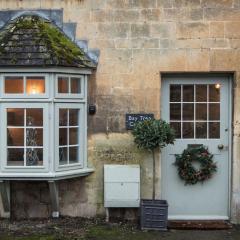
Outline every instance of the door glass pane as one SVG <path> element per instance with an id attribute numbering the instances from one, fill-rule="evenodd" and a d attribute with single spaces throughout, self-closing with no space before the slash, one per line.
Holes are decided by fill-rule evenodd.
<path id="1" fill-rule="evenodd" d="M 8 148 L 7 151 L 7 165 L 10 166 L 23 166 L 24 164 L 24 148 Z"/>
<path id="2" fill-rule="evenodd" d="M 66 145 L 68 144 L 67 140 L 68 136 L 68 128 L 60 128 L 59 131 L 59 145 Z"/>
<path id="3" fill-rule="evenodd" d="M 36 109 L 26 109 L 26 115 L 27 119 L 26 120 L 27 126 L 43 126 L 43 109 L 39 109 L 35 108 Z"/>
<path id="4" fill-rule="evenodd" d="M 59 126 L 67 126 L 68 124 L 68 110 L 66 109 L 59 109 Z"/>
<path id="5" fill-rule="evenodd" d="M 210 103 L 209 106 L 209 120 L 220 120 L 220 104 L 217 103 L 217 104 Z"/>
<path id="6" fill-rule="evenodd" d="M 69 128 L 69 143 L 70 145 L 74 145 L 78 144 L 78 128 Z"/>
<path id="7" fill-rule="evenodd" d="M 181 102 L 181 85 L 170 85 L 170 102 Z"/>
<path id="8" fill-rule="evenodd" d="M 77 163 L 78 161 L 78 149 L 80 148 L 76 147 L 69 147 L 69 163 Z"/>
<path id="9" fill-rule="evenodd" d="M 170 120 L 181 120 L 181 104 L 172 104 L 171 102 L 170 107 Z"/>
<path id="10" fill-rule="evenodd" d="M 79 109 L 69 109 L 69 126 L 78 126 L 79 124 Z"/>
<path id="11" fill-rule="evenodd" d="M 43 149 L 39 148 L 27 148 L 26 151 L 26 165 L 29 166 L 35 166 L 42 165 L 43 163 Z"/>
<path id="12" fill-rule="evenodd" d="M 26 130 L 26 145 L 29 146 L 43 146 L 43 129 L 29 128 L 27 129 Z"/>
<path id="13" fill-rule="evenodd" d="M 170 126 L 175 130 L 175 134 L 176 138 L 181 138 L 181 122 L 170 122 Z"/>
<path id="14" fill-rule="evenodd" d="M 196 85 L 196 102 L 207 102 L 207 85 Z"/>
<path id="15" fill-rule="evenodd" d="M 209 138 L 220 138 L 220 123 L 218 122 L 209 122 Z"/>
<path id="16" fill-rule="evenodd" d="M 182 135 L 184 135 L 181 137 L 186 138 L 194 138 L 194 123 L 192 122 L 185 122 L 181 123 L 183 124 L 183 131 Z"/>
<path id="17" fill-rule="evenodd" d="M 24 129 L 22 128 L 7 128 L 7 145 L 10 146 L 24 146 Z"/>
<path id="18" fill-rule="evenodd" d="M 43 77 L 27 77 L 26 80 L 26 90 L 27 94 L 41 94 L 45 93 L 45 78 Z"/>
<path id="19" fill-rule="evenodd" d="M 23 77 L 17 77 L 11 76 L 13 77 L 9 76 L 11 77 L 5 77 L 5 93 L 10 94 L 20 94 L 24 92 L 23 85 L 24 87 L 23 81 Z"/>
<path id="20" fill-rule="evenodd" d="M 209 85 L 209 102 L 220 102 L 220 85 L 218 84 L 213 84 Z"/>
<path id="21" fill-rule="evenodd" d="M 196 120 L 207 120 L 207 104 L 203 103 L 205 104 L 200 104 L 196 103 Z"/>
<path id="22" fill-rule="evenodd" d="M 183 85 L 183 102 L 193 102 L 194 100 L 194 85 Z"/>
<path id="23" fill-rule="evenodd" d="M 183 120 L 194 120 L 194 104 L 190 103 L 191 104 L 185 103 L 183 103 Z"/>
<path id="24" fill-rule="evenodd" d="M 68 156 L 67 158 L 68 152 L 67 154 L 68 150 L 67 152 L 68 148 L 66 147 L 60 147 L 59 150 L 59 164 L 62 165 L 63 165 L 68 163 Z"/>
<path id="25" fill-rule="evenodd" d="M 80 78 L 72 77 L 71 80 L 71 93 L 75 94 L 77 93 L 81 93 L 81 80 Z"/>
<path id="26" fill-rule="evenodd" d="M 197 122 L 196 125 L 196 138 L 207 138 L 207 122 Z"/>
<path id="27" fill-rule="evenodd" d="M 7 125 L 10 126 L 24 126 L 24 109 L 16 108 L 8 108 L 7 111 Z"/>
<path id="28" fill-rule="evenodd" d="M 69 78 L 67 77 L 58 77 L 58 93 L 69 93 Z"/>

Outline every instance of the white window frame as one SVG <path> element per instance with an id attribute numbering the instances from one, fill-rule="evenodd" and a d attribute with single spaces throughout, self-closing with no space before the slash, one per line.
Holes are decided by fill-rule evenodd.
<path id="1" fill-rule="evenodd" d="M 1 128 L 0 148 L 2 160 L 1 170 L 4 172 L 15 172 L 19 173 L 28 172 L 34 173 L 32 172 L 48 172 L 49 170 L 49 159 L 48 155 L 49 137 L 49 120 L 48 103 L 35 103 L 30 102 L 26 103 L 16 103 L 10 102 L 12 103 L 2 103 L 1 106 L 1 117 L 2 121 Z M 41 166 L 8 166 L 7 163 L 7 130 L 6 132 L 7 126 L 7 113 L 6 109 L 9 108 L 24 108 L 22 109 L 30 108 L 28 109 L 37 108 L 42 108 L 43 110 L 43 165 Z"/>
<path id="2" fill-rule="evenodd" d="M 63 171 L 76 169 L 86 167 L 84 166 L 86 156 L 85 152 L 87 144 L 87 140 L 86 131 L 87 127 L 86 126 L 86 112 L 85 104 L 83 103 L 73 102 L 75 103 L 55 103 L 55 167 L 56 171 Z M 62 109 L 60 108 L 69 109 L 79 109 L 79 125 L 78 123 L 79 129 L 79 159 L 78 163 L 76 163 L 61 165 L 59 163 L 59 109 Z"/>
<path id="3" fill-rule="evenodd" d="M 49 98 L 49 76 L 48 74 L 38 73 L 25 73 L 27 74 L 19 73 L 11 73 L 13 74 L 7 73 L 9 74 L 3 74 L 1 75 L 1 79 L 2 85 L 1 83 L 2 92 L 2 96 L 3 98 L 12 99 L 19 98 L 34 99 L 38 99 Z M 26 91 L 26 78 L 28 77 L 44 77 L 45 79 L 45 93 L 39 94 L 27 94 Z M 24 85 L 24 92 L 22 93 L 17 94 L 13 93 L 14 94 L 9 93 L 5 93 L 5 77 L 23 77 Z"/>
<path id="4" fill-rule="evenodd" d="M 80 75 L 66 74 L 56 74 L 55 81 L 55 97 L 58 98 L 69 98 L 74 99 L 78 98 L 81 99 L 85 97 L 85 80 L 84 75 Z M 71 88 L 70 85 L 70 80 L 72 77 L 79 78 L 80 78 L 81 90 L 81 92 L 80 93 L 76 93 L 72 94 L 70 92 L 68 93 L 58 93 L 58 78 L 61 77 L 65 77 L 69 78 L 68 84 L 69 92 Z"/>

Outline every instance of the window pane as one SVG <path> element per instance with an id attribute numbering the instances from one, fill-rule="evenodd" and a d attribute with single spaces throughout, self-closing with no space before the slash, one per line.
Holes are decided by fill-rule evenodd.
<path id="1" fill-rule="evenodd" d="M 194 124 L 191 122 L 183 122 L 183 134 L 182 132 L 183 138 L 194 138 Z"/>
<path id="2" fill-rule="evenodd" d="M 69 143 L 70 145 L 74 145 L 78 144 L 78 128 L 69 128 Z"/>
<path id="3" fill-rule="evenodd" d="M 62 165 L 69 163 L 68 162 L 67 154 L 68 156 L 67 151 L 67 147 L 62 147 L 60 148 L 59 149 L 59 164 Z"/>
<path id="4" fill-rule="evenodd" d="M 14 108 L 8 108 L 7 111 L 7 125 L 10 126 L 24 126 L 24 109 L 17 108 L 13 109 Z"/>
<path id="5" fill-rule="evenodd" d="M 26 90 L 27 94 L 40 94 L 45 93 L 45 78 L 43 77 L 27 77 L 26 80 Z"/>
<path id="6" fill-rule="evenodd" d="M 24 148 L 8 148 L 7 151 L 7 165 L 10 166 L 23 166 L 24 164 Z"/>
<path id="7" fill-rule="evenodd" d="M 30 129 L 26 129 L 26 145 L 29 146 L 43 146 L 43 129 L 28 128 Z"/>
<path id="8" fill-rule="evenodd" d="M 71 80 L 71 93 L 81 93 L 81 80 L 80 78 L 72 77 Z"/>
<path id="9" fill-rule="evenodd" d="M 60 128 L 59 131 L 59 145 L 67 145 L 68 144 L 67 141 L 67 136 L 68 128 Z"/>
<path id="10" fill-rule="evenodd" d="M 196 120 L 207 120 L 207 104 L 196 104 Z"/>
<path id="11" fill-rule="evenodd" d="M 181 104 L 170 104 L 170 120 L 181 120 Z"/>
<path id="12" fill-rule="evenodd" d="M 58 77 L 58 93 L 69 93 L 69 78 L 67 77 Z"/>
<path id="13" fill-rule="evenodd" d="M 175 134 L 176 138 L 181 138 L 181 122 L 170 122 L 170 126 L 175 130 Z"/>
<path id="14" fill-rule="evenodd" d="M 7 131 L 7 145 L 10 146 L 24 146 L 24 129 L 22 128 L 8 128 Z"/>
<path id="15" fill-rule="evenodd" d="M 69 126 L 78 126 L 79 124 L 79 109 L 69 109 Z"/>
<path id="16" fill-rule="evenodd" d="M 210 122 L 209 125 L 209 138 L 220 138 L 220 123 L 218 122 Z"/>
<path id="17" fill-rule="evenodd" d="M 220 88 L 217 86 L 221 86 L 218 84 L 213 84 L 209 85 L 209 102 L 220 102 Z"/>
<path id="18" fill-rule="evenodd" d="M 196 102 L 207 102 L 207 85 L 196 85 Z"/>
<path id="19" fill-rule="evenodd" d="M 220 120 L 220 104 L 216 103 L 218 104 L 211 104 L 213 103 L 209 104 L 209 120 Z"/>
<path id="20" fill-rule="evenodd" d="M 194 100 L 194 85 L 183 85 L 183 101 L 186 102 L 193 102 Z"/>
<path id="21" fill-rule="evenodd" d="M 43 109 L 31 108 L 33 109 L 26 109 L 26 118 L 27 116 L 26 122 L 27 126 L 43 126 Z"/>
<path id="22" fill-rule="evenodd" d="M 207 123 L 205 122 L 197 122 L 196 125 L 196 138 L 207 138 Z"/>
<path id="23" fill-rule="evenodd" d="M 26 165 L 29 166 L 34 166 L 43 165 L 43 149 L 35 148 L 27 148 L 26 151 Z"/>
<path id="24" fill-rule="evenodd" d="M 184 102 L 183 107 L 183 120 L 194 120 L 194 104 L 190 103 L 191 104 L 187 103 L 185 104 Z"/>
<path id="25" fill-rule="evenodd" d="M 68 110 L 66 109 L 59 109 L 59 126 L 67 126 L 68 124 Z"/>
<path id="26" fill-rule="evenodd" d="M 181 85 L 170 85 L 170 102 L 181 102 Z"/>
<path id="27" fill-rule="evenodd" d="M 16 94 L 22 93 L 24 92 L 23 85 L 24 87 L 23 81 L 23 77 L 5 77 L 5 93 Z"/>
<path id="28" fill-rule="evenodd" d="M 78 161 L 78 149 L 80 148 L 76 147 L 69 147 L 69 163 L 77 163 Z"/>

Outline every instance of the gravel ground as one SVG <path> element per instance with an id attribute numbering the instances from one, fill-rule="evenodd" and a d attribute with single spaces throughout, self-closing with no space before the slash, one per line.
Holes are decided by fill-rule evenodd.
<path id="1" fill-rule="evenodd" d="M 240 240 L 240 226 L 233 226 L 233 228 L 228 230 L 201 230 L 170 230 L 166 232 L 148 231 L 139 231 L 137 224 L 131 223 L 111 223 L 107 224 L 101 219 L 64 218 L 59 219 L 34 220 L 28 221 L 29 220 L 16 221 L 0 220 L 0 240 L 69 240 L 135 240 L 156 240 L 160 239 L 167 240 Z"/>

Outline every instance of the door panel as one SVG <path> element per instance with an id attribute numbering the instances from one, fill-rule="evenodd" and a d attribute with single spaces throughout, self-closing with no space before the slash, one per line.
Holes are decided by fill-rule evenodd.
<path id="1" fill-rule="evenodd" d="M 174 145 L 166 147 L 162 152 L 161 158 L 162 180 L 162 198 L 167 200 L 169 204 L 169 217 L 173 219 L 228 219 L 229 197 L 229 116 L 231 107 L 229 105 L 229 81 L 228 77 L 217 76 L 201 77 L 176 77 L 165 77 L 162 81 L 162 118 L 170 123 L 176 132 L 177 138 Z M 192 186 L 188 185 L 184 185 L 184 183 L 179 177 L 177 171 L 177 167 L 173 165 L 175 161 L 175 154 L 181 154 L 183 150 L 193 144 L 201 144 L 208 147 L 209 151 L 214 155 L 214 161 L 217 162 L 217 173 L 210 179 L 203 183 L 198 183 Z M 224 145 L 223 149 L 219 149 L 220 145 Z"/>

